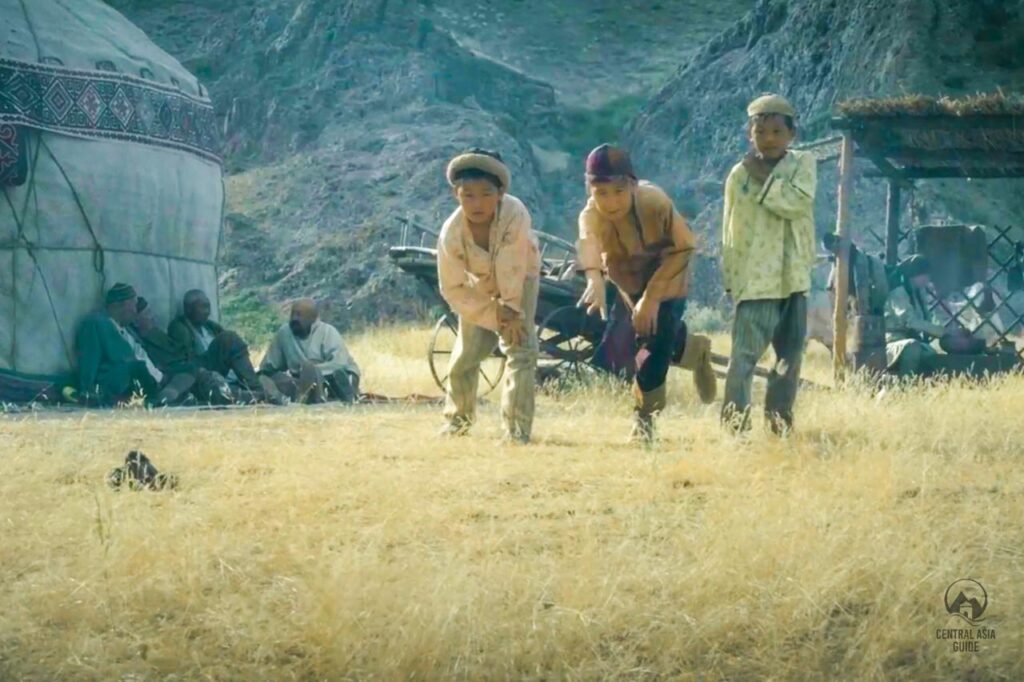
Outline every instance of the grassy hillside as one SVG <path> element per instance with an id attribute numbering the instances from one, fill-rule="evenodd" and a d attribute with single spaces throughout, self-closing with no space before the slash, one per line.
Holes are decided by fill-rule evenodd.
<path id="1" fill-rule="evenodd" d="M 804 391 L 799 402 L 799 433 L 783 442 L 757 431 L 743 444 L 718 430 L 715 410 L 697 404 L 688 376 L 672 370 L 672 406 L 661 422 L 661 443 L 652 451 L 626 445 L 629 397 L 624 389 L 604 385 L 541 398 L 534 446 L 499 447 L 495 401 L 485 404 L 477 432 L 463 441 L 438 441 L 439 409 L 433 406 L 286 409 L 173 416 L 125 411 L 73 419 L 27 418 L 0 422 L 0 493 L 4 541 L 0 546 L 0 679 L 32 680 L 513 678 L 1010 680 L 1022 669 L 1024 478 L 1020 465 L 1024 379 L 1004 380 L 978 389 L 954 384 L 874 398 L 864 392 Z M 351 340 L 372 391 L 435 393 L 423 359 L 426 331 L 380 329 Z M 983 582 L 990 596 L 985 625 L 998 633 L 975 654 L 955 653 L 935 629 L 964 627 L 946 613 L 942 595 L 951 581 L 968 576 Z M 141 448 L 183 481 L 173 493 L 111 492 L 102 478 L 130 448 Z M 811 378 L 828 378 L 828 356 L 814 348 L 808 363 Z"/>

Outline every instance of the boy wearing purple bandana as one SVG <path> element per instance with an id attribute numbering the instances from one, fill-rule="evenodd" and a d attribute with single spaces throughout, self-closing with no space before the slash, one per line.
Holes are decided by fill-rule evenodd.
<path id="1" fill-rule="evenodd" d="M 690 261 L 695 250 L 695 237 L 664 191 L 650 182 L 638 180 L 626 151 L 606 144 L 593 149 L 586 161 L 587 204 L 579 216 L 578 260 L 587 277 L 587 288 L 579 303 L 591 313 L 599 312 L 606 319 L 605 274 L 619 289 L 612 318 L 628 309 L 635 330 L 638 349 L 634 387 L 636 402 L 632 440 L 649 444 L 653 439 L 653 420 L 666 404 L 665 381 L 670 364 L 695 366 L 695 378 L 703 400 L 714 400 L 715 382 L 709 363 L 710 342 L 704 337 L 688 337 L 683 317 L 688 287 Z"/>

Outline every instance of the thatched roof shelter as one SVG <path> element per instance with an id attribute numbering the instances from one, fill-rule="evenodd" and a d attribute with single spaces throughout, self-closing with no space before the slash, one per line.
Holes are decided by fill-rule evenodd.
<path id="1" fill-rule="evenodd" d="M 833 127 L 851 135 L 859 152 L 869 158 L 882 174 L 895 180 L 938 178 L 995 178 L 1024 177 L 1024 97 L 995 93 L 957 99 L 910 96 L 882 99 L 853 99 L 838 104 L 838 116 L 832 120 Z"/>
<path id="2" fill-rule="evenodd" d="M 831 126 L 841 132 L 838 148 L 840 175 L 836 232 L 838 236 L 834 360 L 837 378 L 842 379 L 846 369 L 846 309 L 850 245 L 849 220 L 854 156 L 863 155 L 879 170 L 873 175 L 888 178 L 887 222 L 885 239 L 887 264 L 896 265 L 900 243 L 908 234 L 900 228 L 900 192 L 918 179 L 960 178 L 969 179 L 1024 177 L 1024 96 L 996 92 L 958 99 L 914 95 L 877 99 L 851 99 L 839 104 Z M 1008 235 L 1009 227 L 994 230 L 994 238 L 988 240 L 988 257 L 1003 242 L 1015 249 L 1017 245 Z M 832 158 L 831 139 L 806 145 L 821 159 Z M 984 282 L 988 285 L 1007 271 L 1010 261 L 993 259 L 997 272 Z M 973 299 L 967 303 L 986 319 L 993 313 L 982 314 Z M 1024 318 L 1011 309 L 1018 323 Z"/>

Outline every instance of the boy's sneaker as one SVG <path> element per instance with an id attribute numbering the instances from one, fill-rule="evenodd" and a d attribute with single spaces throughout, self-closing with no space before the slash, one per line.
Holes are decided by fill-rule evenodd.
<path id="1" fill-rule="evenodd" d="M 634 423 L 629 438 L 630 443 L 645 445 L 649 445 L 653 443 L 654 439 L 654 419 L 652 415 L 643 415 L 638 413 L 634 417 Z"/>
<path id="2" fill-rule="evenodd" d="M 528 445 L 530 442 L 530 436 L 521 433 L 505 432 L 501 439 L 501 444 L 512 445 Z"/>
<path id="3" fill-rule="evenodd" d="M 773 435 L 784 438 L 790 436 L 793 430 L 793 422 L 792 418 L 779 414 L 767 413 L 765 417 L 770 431 Z"/>
<path id="4" fill-rule="evenodd" d="M 453 419 L 446 424 L 439 432 L 439 436 L 444 437 L 462 437 L 468 435 L 471 424 L 468 420 L 462 419 Z"/>

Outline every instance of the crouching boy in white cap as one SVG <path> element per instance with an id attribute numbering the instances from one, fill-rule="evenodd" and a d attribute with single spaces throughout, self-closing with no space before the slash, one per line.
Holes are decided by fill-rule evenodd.
<path id="1" fill-rule="evenodd" d="M 726 383 L 722 416 L 723 424 L 740 431 L 749 428 L 750 395 L 754 368 L 770 343 L 775 351 L 776 363 L 769 377 L 765 405 L 765 416 L 773 432 L 783 435 L 793 427 L 793 412 L 803 355 L 807 320 L 807 293 L 810 289 L 816 242 L 813 213 L 816 185 L 816 160 L 811 153 L 789 150 L 796 134 L 796 111 L 786 99 L 777 95 L 765 95 L 754 100 L 748 107 L 748 127 L 752 150 L 730 172 L 725 187 L 722 258 L 724 283 L 735 304 L 732 334 L 732 350 Z"/>
<path id="2" fill-rule="evenodd" d="M 519 199 L 509 194 L 510 172 L 498 153 L 475 148 L 454 158 L 447 167 L 447 177 L 459 206 L 443 225 L 438 243 L 438 269 L 441 295 L 459 317 L 458 336 L 449 366 L 448 387 L 444 412 L 447 423 L 443 435 L 465 435 L 474 421 L 480 365 L 498 345 L 508 359 L 500 403 L 505 439 L 523 444 L 530 440 L 533 418 L 538 341 L 534 319 L 539 291 L 540 255 L 529 212 Z"/>

